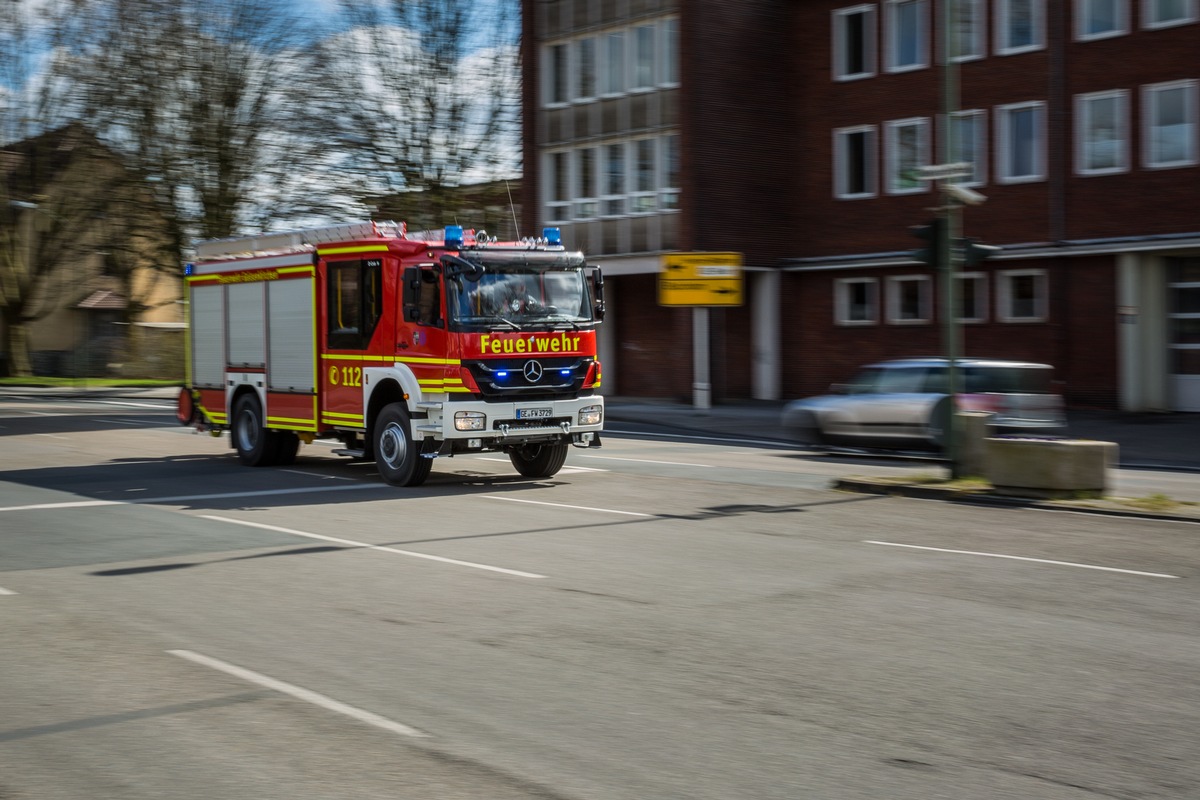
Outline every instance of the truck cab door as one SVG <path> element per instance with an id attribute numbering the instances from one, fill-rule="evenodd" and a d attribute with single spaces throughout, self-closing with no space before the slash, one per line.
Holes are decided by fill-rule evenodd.
<path id="1" fill-rule="evenodd" d="M 363 369 L 373 341 L 383 318 L 383 259 L 379 258 L 326 260 L 324 273 L 323 302 L 324 306 L 320 374 L 322 424 L 365 427 L 363 400 Z"/>

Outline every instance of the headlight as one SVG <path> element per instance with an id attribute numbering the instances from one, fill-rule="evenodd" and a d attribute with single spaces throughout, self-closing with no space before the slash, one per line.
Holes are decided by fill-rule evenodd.
<path id="1" fill-rule="evenodd" d="M 587 425 L 596 425 L 601 424 L 602 418 L 602 406 L 598 405 L 592 405 L 580 409 L 578 413 L 578 424 L 582 426 Z"/>
<path id="2" fill-rule="evenodd" d="M 486 417 L 484 413 L 471 411 L 459 411 L 455 413 L 454 422 L 455 429 L 459 431 L 476 431 L 485 429 Z"/>

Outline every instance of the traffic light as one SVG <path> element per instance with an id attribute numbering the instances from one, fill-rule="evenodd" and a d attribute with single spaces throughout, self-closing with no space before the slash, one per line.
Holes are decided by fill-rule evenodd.
<path id="1" fill-rule="evenodd" d="M 1000 248 L 996 246 L 980 244 L 977 239 L 968 237 L 960 240 L 963 266 L 972 267 L 977 266 L 1000 251 Z"/>
<path id="2" fill-rule="evenodd" d="M 925 225 L 909 227 L 910 233 L 925 242 L 923 246 L 911 252 L 911 257 L 915 260 L 925 264 L 936 270 L 941 266 L 941 243 L 945 222 L 944 218 L 938 217 Z"/>

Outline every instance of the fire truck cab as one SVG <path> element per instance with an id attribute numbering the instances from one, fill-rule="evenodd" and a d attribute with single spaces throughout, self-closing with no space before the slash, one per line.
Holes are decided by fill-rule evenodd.
<path id="1" fill-rule="evenodd" d="M 434 232 L 408 233 L 402 223 L 367 222 L 197 243 L 195 260 L 185 266 L 189 320 L 187 377 L 179 399 L 179 422 L 219 435 L 226 430 L 243 465 L 264 466 L 293 463 L 301 443 L 333 438 L 343 444 L 335 453 L 376 462 L 380 475 L 393 486 L 416 486 L 426 481 L 434 457 L 492 451 L 505 452 L 522 476 L 549 477 L 560 471 L 570 446 L 599 447 L 604 414 L 595 332 L 604 312 L 602 274 L 578 252 L 564 249 L 556 229 L 546 229 L 540 238 L 505 243 L 455 225 Z"/>

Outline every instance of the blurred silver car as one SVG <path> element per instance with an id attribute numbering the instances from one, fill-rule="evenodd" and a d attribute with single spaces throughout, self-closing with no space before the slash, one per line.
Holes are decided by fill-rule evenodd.
<path id="1" fill-rule="evenodd" d="M 928 357 L 891 360 L 865 366 L 849 383 L 832 386 L 832 394 L 795 400 L 785 405 L 781 420 L 783 427 L 796 439 L 812 444 L 891 449 L 941 449 L 949 412 L 948 359 Z M 959 411 L 991 412 L 991 434 L 1066 435 L 1063 398 L 1052 388 L 1053 367 L 1037 363 L 971 358 L 957 359 Z"/>

